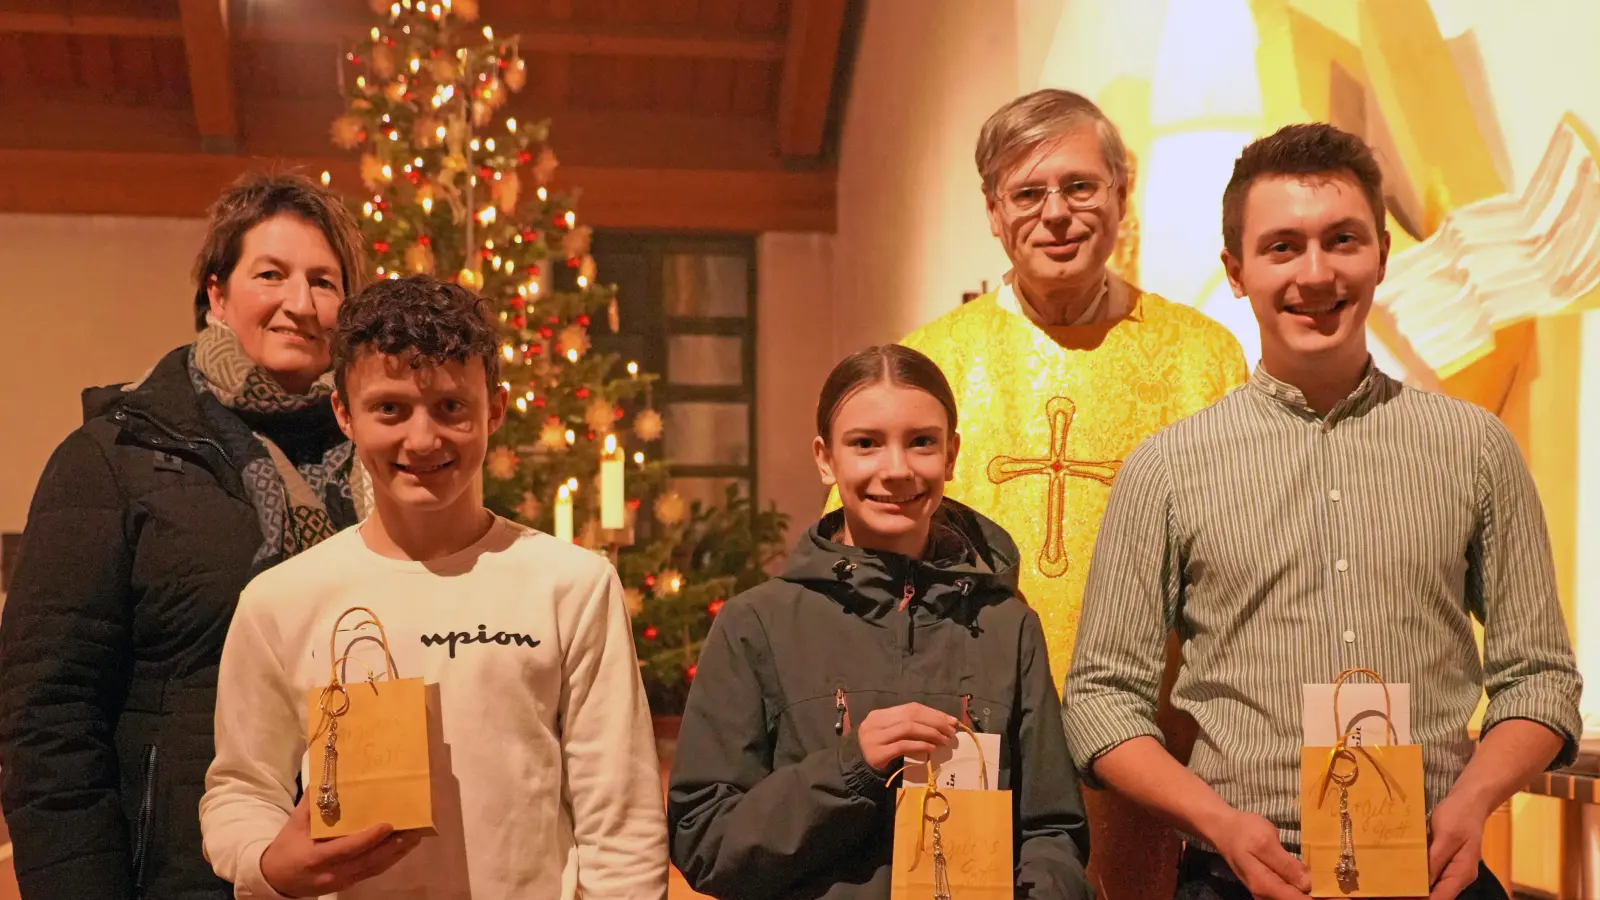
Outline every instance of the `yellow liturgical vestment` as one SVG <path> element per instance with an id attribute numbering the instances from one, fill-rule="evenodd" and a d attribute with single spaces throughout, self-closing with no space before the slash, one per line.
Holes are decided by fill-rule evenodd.
<path id="1" fill-rule="evenodd" d="M 1115 281 L 1111 291 L 1127 314 L 1092 325 L 1044 326 L 1029 319 L 1013 296 L 988 293 L 916 331 L 900 343 L 925 353 L 942 368 L 956 396 L 962 442 L 949 495 L 996 521 L 1009 532 L 1022 552 L 1020 588 L 1042 621 L 1052 671 L 1058 679 L 1066 673 L 1076 635 L 1085 578 L 1112 481 L 1129 451 L 1154 432 L 1215 402 L 1249 377 L 1239 343 L 1224 327 L 1195 310 Z"/>

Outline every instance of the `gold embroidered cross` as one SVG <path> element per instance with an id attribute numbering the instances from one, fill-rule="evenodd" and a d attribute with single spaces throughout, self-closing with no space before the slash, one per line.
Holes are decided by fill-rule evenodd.
<path id="1" fill-rule="evenodd" d="M 1049 478 L 1046 495 L 1046 534 L 1038 559 L 1039 570 L 1047 577 L 1058 577 L 1066 573 L 1069 567 L 1064 540 L 1065 487 L 1068 477 L 1088 478 L 1110 486 L 1123 461 L 1087 461 L 1071 459 L 1067 455 L 1067 442 L 1077 407 L 1070 399 L 1058 396 L 1047 401 L 1046 412 L 1050 429 L 1050 448 L 1048 458 L 1021 459 L 998 455 L 990 461 L 987 470 L 988 479 L 997 486 L 1019 477 L 1044 474 Z"/>

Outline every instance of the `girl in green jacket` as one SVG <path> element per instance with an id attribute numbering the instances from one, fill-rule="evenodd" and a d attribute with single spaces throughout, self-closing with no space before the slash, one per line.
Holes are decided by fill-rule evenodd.
<path id="1" fill-rule="evenodd" d="M 999 789 L 1012 791 L 1015 897 L 1033 900 L 1075 900 L 1092 896 L 1085 877 L 1089 838 L 1038 619 L 1016 592 L 1018 549 L 1001 527 L 944 495 L 960 445 L 954 396 L 938 366 L 915 350 L 891 344 L 859 351 L 837 365 L 820 393 L 814 452 L 823 483 L 837 487 L 842 507 L 821 519 L 798 541 L 781 576 L 734 598 L 722 610 L 705 644 L 684 716 L 667 802 L 672 859 L 695 890 L 719 899 L 889 900 L 896 793 L 885 782 L 907 757 L 921 759 L 955 741 L 958 725 L 999 735 Z"/>

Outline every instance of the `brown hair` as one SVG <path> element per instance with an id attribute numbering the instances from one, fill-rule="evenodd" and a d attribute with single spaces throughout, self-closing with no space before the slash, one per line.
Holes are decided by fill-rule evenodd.
<path id="1" fill-rule="evenodd" d="M 260 223 L 281 214 L 293 215 L 318 228 L 340 262 L 343 293 L 346 298 L 360 289 L 367 281 L 367 258 L 358 223 L 339 195 L 299 174 L 269 175 L 252 171 L 240 177 L 209 209 L 207 233 L 195 264 L 194 318 L 196 331 L 204 330 L 210 305 L 208 286 L 213 278 L 224 284 L 239 262 L 245 235 Z"/>
<path id="2" fill-rule="evenodd" d="M 934 397 L 946 411 L 951 433 L 957 429 L 957 410 L 954 395 L 944 374 L 934 361 L 915 350 L 896 343 L 865 348 L 850 355 L 836 365 L 824 383 L 819 399 L 816 415 L 817 433 L 825 442 L 829 442 L 832 423 L 839 409 L 848 398 L 861 389 L 884 382 L 925 391 Z"/>
<path id="3" fill-rule="evenodd" d="M 1259 178 L 1275 176 L 1325 176 L 1337 173 L 1349 173 L 1358 182 L 1373 213 L 1377 234 L 1386 233 L 1385 204 L 1382 191 L 1382 172 L 1369 146 L 1358 137 L 1326 123 L 1306 123 L 1287 126 L 1248 145 L 1236 160 L 1231 177 L 1223 193 L 1222 228 L 1225 249 L 1236 258 L 1242 257 L 1244 205 L 1251 187 Z"/>
<path id="4" fill-rule="evenodd" d="M 1085 124 L 1093 124 L 1096 128 L 1103 157 L 1115 184 L 1126 184 L 1128 170 L 1127 153 L 1119 131 L 1098 106 L 1082 95 L 1067 90 L 1043 89 L 1012 100 L 991 115 L 982 127 L 975 150 L 975 160 L 985 194 L 992 196 L 1004 174 L 1041 146 Z"/>
<path id="5" fill-rule="evenodd" d="M 402 278 L 377 280 L 340 306 L 332 350 L 332 365 L 336 389 L 345 400 L 345 375 L 364 349 L 391 356 L 413 353 L 410 366 L 440 365 L 447 361 L 464 363 L 474 357 L 483 359 L 487 384 L 492 395 L 499 380 L 499 359 L 495 329 L 489 317 L 488 303 L 464 287 L 422 274 Z"/>

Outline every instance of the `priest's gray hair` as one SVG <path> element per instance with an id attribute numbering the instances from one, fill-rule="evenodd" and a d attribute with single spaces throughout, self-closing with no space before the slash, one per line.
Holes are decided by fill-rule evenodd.
<path id="1" fill-rule="evenodd" d="M 1078 93 L 1059 89 L 1042 89 L 1012 100 L 991 115 L 981 129 L 975 152 L 975 160 L 985 194 L 992 197 L 1004 176 L 1041 146 L 1091 122 L 1096 129 L 1102 153 L 1115 185 L 1126 185 L 1128 173 L 1127 151 L 1117 128 L 1097 105 Z"/>

